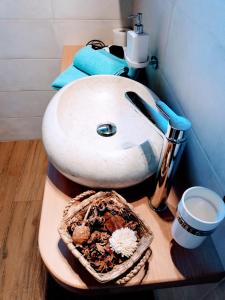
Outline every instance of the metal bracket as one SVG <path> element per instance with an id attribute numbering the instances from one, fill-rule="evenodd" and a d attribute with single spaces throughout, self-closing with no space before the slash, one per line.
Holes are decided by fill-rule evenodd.
<path id="1" fill-rule="evenodd" d="M 159 63 L 158 58 L 155 56 L 151 56 L 151 60 L 150 60 L 149 64 L 153 66 L 152 67 L 156 70 L 158 69 Z"/>

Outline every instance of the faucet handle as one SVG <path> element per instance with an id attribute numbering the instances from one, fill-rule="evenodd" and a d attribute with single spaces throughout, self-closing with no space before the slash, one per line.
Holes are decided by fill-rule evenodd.
<path id="1" fill-rule="evenodd" d="M 156 104 L 157 106 L 162 112 L 169 121 L 170 126 L 177 130 L 184 131 L 186 131 L 190 129 L 191 127 L 191 122 L 186 118 L 182 116 L 177 115 L 172 109 L 167 106 L 164 102 L 160 100 L 156 100 Z"/>

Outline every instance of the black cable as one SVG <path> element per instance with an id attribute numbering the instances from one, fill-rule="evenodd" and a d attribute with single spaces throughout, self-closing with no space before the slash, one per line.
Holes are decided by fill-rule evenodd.
<path id="1" fill-rule="evenodd" d="M 86 46 L 91 45 L 94 50 L 103 49 L 101 48 L 108 47 L 104 44 L 105 43 L 99 40 L 94 39 L 92 40 L 88 42 L 87 42 Z"/>

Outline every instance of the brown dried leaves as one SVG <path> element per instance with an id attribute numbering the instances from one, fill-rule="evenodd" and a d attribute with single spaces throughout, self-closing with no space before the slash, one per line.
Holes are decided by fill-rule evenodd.
<path id="1" fill-rule="evenodd" d="M 73 218 L 73 221 L 69 223 L 68 230 L 73 237 L 74 243 L 77 248 L 89 262 L 95 271 L 103 273 L 110 271 L 117 264 L 121 263 L 127 259 L 115 253 L 111 248 L 109 243 L 109 239 L 114 231 L 121 228 L 127 227 L 135 231 L 140 239 L 141 232 L 139 231 L 140 225 L 137 219 L 129 209 L 125 207 L 122 203 L 118 201 L 112 193 L 106 193 L 104 198 L 99 198 L 93 201 L 85 226 L 81 224 L 87 209 L 87 207 L 78 212 Z"/>

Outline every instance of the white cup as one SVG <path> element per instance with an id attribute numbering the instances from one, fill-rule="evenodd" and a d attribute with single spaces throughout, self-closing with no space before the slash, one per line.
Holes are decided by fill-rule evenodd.
<path id="1" fill-rule="evenodd" d="M 185 191 L 178 205 L 177 213 L 174 221 L 172 225 L 172 236 L 175 241 L 180 245 L 186 248 L 192 249 L 197 247 L 204 241 L 206 237 L 210 235 L 224 218 L 225 216 L 225 205 L 221 197 L 211 190 L 200 186 L 190 188 Z"/>

